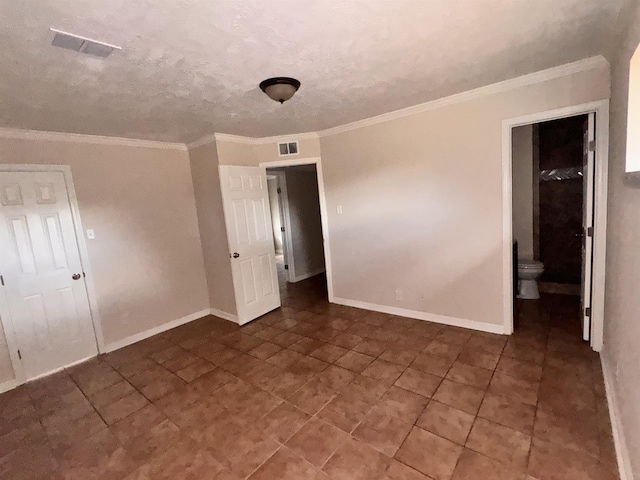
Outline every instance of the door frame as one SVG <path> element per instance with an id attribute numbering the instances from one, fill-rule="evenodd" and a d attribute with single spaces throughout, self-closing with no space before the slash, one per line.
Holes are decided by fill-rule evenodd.
<path id="1" fill-rule="evenodd" d="M 85 274 L 84 283 L 87 294 L 90 314 L 97 346 L 98 353 L 105 353 L 105 345 L 100 316 L 97 304 L 97 296 L 91 268 L 87 246 L 84 236 L 78 203 L 70 165 L 11 164 L 0 164 L 0 172 L 59 172 L 63 174 L 67 190 L 82 269 Z M 0 315 L 5 334 L 15 378 L 7 389 L 23 384 L 26 380 L 21 361 L 18 357 L 18 346 L 9 309 L 9 304 L 5 289 L 0 289 Z M 61 367 L 38 376 L 37 378 L 60 371 L 65 367 Z M 82 359 L 78 363 L 87 359 Z"/>
<path id="2" fill-rule="evenodd" d="M 310 157 L 306 158 L 291 159 L 259 163 L 259 167 L 271 168 L 297 166 L 304 165 L 315 165 L 316 169 L 320 209 L 324 253 L 327 282 L 328 298 L 329 302 L 334 303 L 331 256 L 328 222 L 328 215 L 321 157 Z M 288 230 L 288 225 L 285 225 L 285 229 Z"/>
<path id="3" fill-rule="evenodd" d="M 609 100 L 607 99 L 508 119 L 502 120 L 502 165 L 503 217 L 503 265 L 504 333 L 508 335 L 513 334 L 513 300 L 512 296 L 513 280 L 512 234 L 512 129 L 515 127 L 563 118 L 592 113 L 596 113 L 596 142 L 594 182 L 595 186 L 594 197 L 594 222 L 591 321 L 591 349 L 600 352 L 603 345 L 606 255 L 608 166 L 609 146 Z"/>
<path id="4" fill-rule="evenodd" d="M 285 229 L 282 236 L 283 244 L 283 249 L 284 263 L 288 266 L 287 275 L 287 281 L 291 283 L 295 283 L 295 262 L 293 254 L 293 241 L 291 235 L 291 224 L 286 177 L 285 171 L 275 171 L 267 173 L 276 177 L 278 188 L 282 191 L 278 195 L 278 208 L 280 212 L 282 225 Z"/>

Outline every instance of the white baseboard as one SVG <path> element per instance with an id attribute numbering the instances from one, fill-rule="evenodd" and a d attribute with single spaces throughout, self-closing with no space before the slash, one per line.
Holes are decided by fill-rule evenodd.
<path id="1" fill-rule="evenodd" d="M 320 268 L 320 269 L 304 274 L 297 276 L 295 276 L 293 282 L 291 283 L 296 283 L 303 280 L 307 279 L 325 272 L 327 270 L 324 268 Z"/>
<path id="2" fill-rule="evenodd" d="M 504 334 L 504 326 L 501 324 L 492 324 L 471 320 L 434 314 L 395 307 L 348 299 L 333 297 L 331 301 L 338 304 L 348 306 L 364 309 L 405 317 L 428 321 L 441 324 L 466 328 L 486 332 L 498 334 Z"/>
<path id="3" fill-rule="evenodd" d="M 236 323 L 238 323 L 238 316 L 218 309 L 212 308 L 211 308 L 209 312 L 210 314 L 223 319 L 226 320 Z"/>
<path id="4" fill-rule="evenodd" d="M 129 336 L 117 341 L 109 343 L 105 347 L 105 354 L 140 341 L 163 332 L 190 322 L 198 319 L 210 314 L 210 309 L 206 309 L 166 323 L 145 331 Z"/>
<path id="5" fill-rule="evenodd" d="M 614 386 L 613 379 L 613 375 L 609 368 L 608 363 L 601 353 L 601 362 L 610 417 L 620 479 L 623 480 L 634 480 L 629 453 L 626 442 L 623 429 L 617 397 Z"/>
<path id="6" fill-rule="evenodd" d="M 11 390 L 17 387 L 20 383 L 15 379 L 7 381 L 0 383 L 0 394 Z"/>

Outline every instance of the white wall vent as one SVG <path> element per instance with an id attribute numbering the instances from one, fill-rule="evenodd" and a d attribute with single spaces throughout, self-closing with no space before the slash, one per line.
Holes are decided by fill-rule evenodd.
<path id="1" fill-rule="evenodd" d="M 54 46 L 71 50 L 82 53 L 105 58 L 109 56 L 114 50 L 121 50 L 121 47 L 90 39 L 52 28 L 49 29 L 55 34 L 51 43 Z"/>
<path id="2" fill-rule="evenodd" d="M 295 155 L 299 154 L 298 141 L 291 141 L 285 142 L 278 143 L 278 150 L 280 156 Z"/>

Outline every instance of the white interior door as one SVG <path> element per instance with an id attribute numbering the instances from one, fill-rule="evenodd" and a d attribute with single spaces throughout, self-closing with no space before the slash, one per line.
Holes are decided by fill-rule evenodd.
<path id="1" fill-rule="evenodd" d="M 20 354 L 23 373 L 27 380 L 94 355 L 98 353 L 69 199 L 64 174 L 60 172 L 0 172 L 0 272 L 3 277 L 4 289 L 10 315 L 10 321 Z"/>
<path id="2" fill-rule="evenodd" d="M 266 174 L 265 167 L 220 166 L 220 178 L 233 279 L 239 323 L 244 324 L 280 306 L 280 299 L 275 258 Z"/>
<path id="3" fill-rule="evenodd" d="M 591 335 L 591 310 L 592 288 L 593 239 L 595 163 L 595 113 L 590 113 L 586 121 L 584 139 L 583 172 L 583 231 L 582 254 L 582 291 L 581 298 L 583 322 L 583 340 L 590 341 Z"/>

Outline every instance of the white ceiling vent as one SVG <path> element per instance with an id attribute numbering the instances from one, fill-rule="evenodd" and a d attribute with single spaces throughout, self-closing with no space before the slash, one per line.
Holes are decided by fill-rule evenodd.
<path id="1" fill-rule="evenodd" d="M 49 29 L 55 34 L 51 44 L 54 46 L 104 58 L 109 56 L 114 50 L 121 50 L 121 47 L 90 39 L 52 28 Z"/>
<path id="2" fill-rule="evenodd" d="M 290 141 L 286 142 L 278 143 L 278 150 L 280 156 L 295 155 L 299 154 L 298 141 Z"/>

